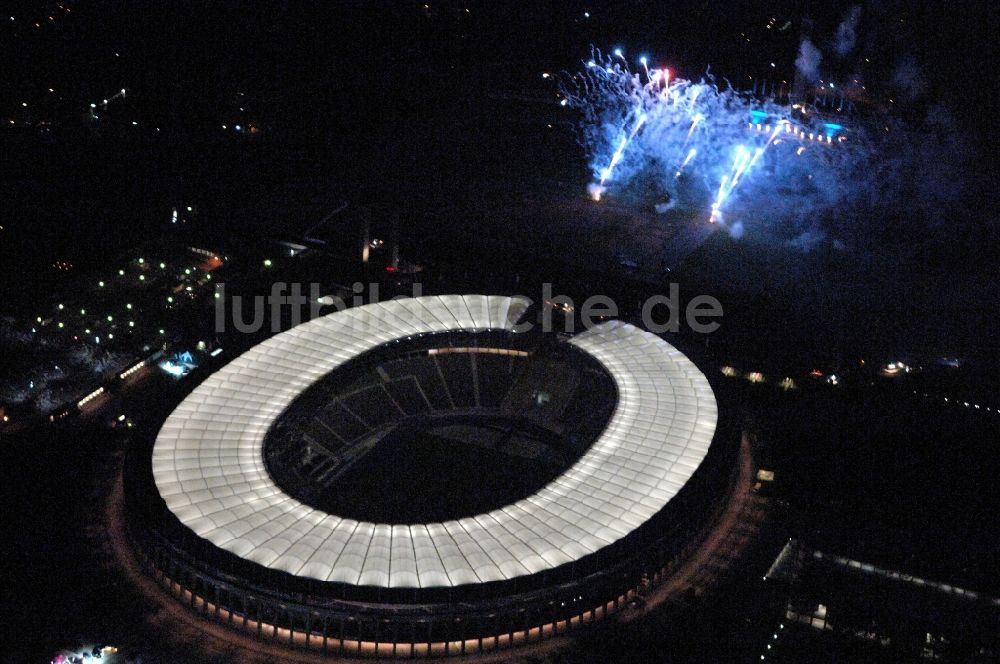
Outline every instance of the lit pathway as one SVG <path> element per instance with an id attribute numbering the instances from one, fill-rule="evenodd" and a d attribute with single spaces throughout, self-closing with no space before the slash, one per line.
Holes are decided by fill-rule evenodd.
<path id="1" fill-rule="evenodd" d="M 709 590 L 729 567 L 732 562 L 738 559 L 755 538 L 765 515 L 766 499 L 751 493 L 754 480 L 754 468 L 748 439 L 744 433 L 741 443 L 738 459 L 740 466 L 729 504 L 692 556 L 683 562 L 671 575 L 648 594 L 643 605 L 623 612 L 619 619 L 624 622 L 630 622 L 642 617 L 666 602 L 683 604 L 687 594 L 692 588 L 697 597 Z"/>

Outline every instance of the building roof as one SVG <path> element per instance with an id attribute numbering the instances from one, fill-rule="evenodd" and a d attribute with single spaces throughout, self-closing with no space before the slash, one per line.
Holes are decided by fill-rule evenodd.
<path id="1" fill-rule="evenodd" d="M 512 329 L 529 304 L 525 299 L 496 296 L 454 295 L 397 300 L 349 309 L 307 322 L 257 345 L 208 378 L 183 401 L 164 423 L 153 448 L 152 468 L 156 485 L 169 510 L 198 536 L 246 560 L 298 576 L 362 586 L 426 588 L 483 583 L 533 574 L 585 557 L 628 535 L 664 507 L 694 473 L 710 447 L 717 423 L 717 403 L 707 379 L 688 358 L 661 338 L 621 321 L 606 322 L 581 333 L 568 341 L 598 360 L 614 379 L 620 399 L 605 430 L 571 467 L 533 495 L 488 513 L 443 523 L 379 524 L 345 519 L 305 505 L 282 491 L 265 470 L 262 447 L 268 428 L 300 393 L 336 367 L 379 345 L 420 334 L 459 330 Z"/>

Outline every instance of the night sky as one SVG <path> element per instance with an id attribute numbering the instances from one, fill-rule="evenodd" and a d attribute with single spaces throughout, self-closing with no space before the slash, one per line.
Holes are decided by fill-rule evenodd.
<path id="1" fill-rule="evenodd" d="M 539 71 L 575 67 L 593 45 L 606 50 L 619 45 L 632 54 L 648 53 L 686 77 L 698 77 L 709 65 L 718 76 L 737 81 L 741 76 L 766 73 L 770 61 L 778 62 L 777 74 L 790 78 L 800 35 L 814 34 L 819 45 L 828 40 L 851 3 L 747 2 L 660 3 L 490 2 L 383 3 L 343 2 L 325 4 L 197 3 L 66 3 L 9 2 L 10 20 L 3 25 L 4 111 L 17 117 L 19 103 L 28 100 L 38 116 L 71 117 L 123 86 L 135 95 L 121 115 L 173 131 L 212 131 L 227 114 L 235 119 L 240 105 L 247 116 L 291 134 L 345 130 L 356 120 L 403 125 L 415 103 L 437 105 L 480 95 L 491 86 L 515 82 L 540 86 Z M 979 78 L 991 48 L 983 29 L 995 16 L 963 10 L 963 3 L 880 2 L 865 6 L 859 37 L 861 54 L 875 61 L 867 66 L 871 79 L 887 78 L 900 56 L 913 55 L 937 98 L 948 101 L 971 126 L 979 123 L 973 109 L 995 99 L 995 89 Z M 771 17 L 778 19 L 774 30 L 763 29 Z"/>

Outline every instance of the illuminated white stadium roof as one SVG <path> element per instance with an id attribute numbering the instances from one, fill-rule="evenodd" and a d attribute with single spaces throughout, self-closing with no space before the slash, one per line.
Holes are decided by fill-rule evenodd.
<path id="1" fill-rule="evenodd" d="M 152 464 L 156 487 L 171 511 L 197 535 L 246 560 L 303 577 L 366 586 L 401 587 L 440 587 L 496 581 L 536 573 L 586 556 L 626 536 L 659 511 L 686 483 L 707 453 L 716 428 L 717 404 L 706 377 L 682 353 L 656 336 L 620 321 L 606 322 L 574 337 L 570 342 L 601 362 L 616 382 L 619 401 L 606 428 L 577 462 L 537 493 L 487 514 L 441 523 L 397 525 L 357 522 L 312 508 L 284 493 L 266 472 L 262 449 L 266 432 L 283 410 L 306 388 L 349 359 L 386 342 L 419 334 L 455 330 L 511 329 L 527 307 L 526 300 L 496 296 L 458 295 L 398 300 L 349 309 L 307 322 L 261 343 L 204 381 L 165 421 L 154 446 Z"/>

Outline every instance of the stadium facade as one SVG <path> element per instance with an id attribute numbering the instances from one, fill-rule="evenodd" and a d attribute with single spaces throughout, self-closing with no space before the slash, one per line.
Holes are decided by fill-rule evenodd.
<path id="1" fill-rule="evenodd" d="M 736 432 L 721 412 L 709 380 L 690 359 L 662 339 L 622 321 L 605 322 L 570 338 L 520 329 L 529 302 L 504 296 L 455 295 L 396 300 L 349 309 L 299 325 L 256 346 L 205 380 L 170 415 L 155 438 L 132 448 L 125 469 L 126 524 L 140 561 L 165 589 L 202 616 L 290 646 L 349 654 L 414 657 L 478 652 L 546 639 L 616 612 L 686 559 L 726 504 L 735 475 Z"/>

